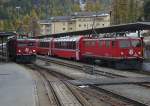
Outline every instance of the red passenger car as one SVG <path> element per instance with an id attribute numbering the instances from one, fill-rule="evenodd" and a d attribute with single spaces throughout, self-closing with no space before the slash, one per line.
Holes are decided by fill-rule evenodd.
<path id="1" fill-rule="evenodd" d="M 49 39 L 38 39 L 37 42 L 37 54 L 42 55 L 51 55 L 52 41 L 54 39 L 51 38 Z"/>
<path id="2" fill-rule="evenodd" d="M 80 56 L 81 40 L 84 38 L 81 36 L 76 36 L 74 37 L 69 37 L 55 38 L 53 41 L 53 45 L 52 52 L 53 56 L 55 56 L 65 58 L 77 60 L 80 60 Z"/>

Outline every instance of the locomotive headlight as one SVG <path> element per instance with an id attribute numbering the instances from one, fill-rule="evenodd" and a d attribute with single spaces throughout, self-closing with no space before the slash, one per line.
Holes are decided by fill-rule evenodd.
<path id="1" fill-rule="evenodd" d="M 141 55 L 141 52 L 138 52 L 139 55 Z"/>
<path id="2" fill-rule="evenodd" d="M 121 52 L 121 55 L 124 55 L 124 52 Z"/>
<path id="3" fill-rule="evenodd" d="M 36 50 L 33 50 L 33 52 L 36 52 Z"/>
<path id="4" fill-rule="evenodd" d="M 21 53 L 21 50 L 18 50 L 19 53 Z"/>

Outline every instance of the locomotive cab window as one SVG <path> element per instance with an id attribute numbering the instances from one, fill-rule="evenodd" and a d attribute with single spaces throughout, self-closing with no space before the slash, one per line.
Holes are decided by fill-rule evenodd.
<path id="1" fill-rule="evenodd" d="M 129 40 L 120 40 L 119 45 L 120 43 L 120 48 L 127 48 L 131 46 L 131 44 Z"/>
<path id="2" fill-rule="evenodd" d="M 105 44 L 106 44 L 106 48 L 110 48 L 110 41 L 106 41 Z"/>
<path id="3" fill-rule="evenodd" d="M 103 41 L 101 39 L 99 42 L 99 47 L 101 48 L 103 45 Z"/>
<path id="4" fill-rule="evenodd" d="M 96 42 L 97 41 L 91 41 L 91 46 L 95 46 Z"/>
<path id="5" fill-rule="evenodd" d="M 35 42 L 30 42 L 29 41 L 28 46 L 35 46 Z"/>
<path id="6" fill-rule="evenodd" d="M 18 42 L 17 46 L 19 47 L 23 47 L 28 45 L 24 42 Z"/>
<path id="7" fill-rule="evenodd" d="M 132 46 L 135 47 L 141 47 L 142 45 L 142 43 L 138 40 L 135 40 L 131 41 Z"/>
<path id="8" fill-rule="evenodd" d="M 96 42 L 97 41 L 85 41 L 85 46 L 88 47 L 95 46 Z"/>

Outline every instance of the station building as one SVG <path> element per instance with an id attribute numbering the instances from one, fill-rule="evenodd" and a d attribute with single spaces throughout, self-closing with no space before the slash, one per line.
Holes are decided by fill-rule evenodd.
<path id="1" fill-rule="evenodd" d="M 86 30 L 94 28 L 99 28 L 106 27 L 110 26 L 110 15 L 106 13 L 98 12 L 100 13 L 92 12 L 77 12 L 69 16 L 60 16 L 52 17 L 48 20 L 40 20 L 39 23 L 40 27 L 40 31 L 41 35 L 55 34 L 58 33 L 71 32 L 75 31 Z"/>

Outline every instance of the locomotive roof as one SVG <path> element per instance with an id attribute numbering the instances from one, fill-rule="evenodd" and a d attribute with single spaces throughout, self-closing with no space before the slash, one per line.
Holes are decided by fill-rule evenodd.
<path id="1" fill-rule="evenodd" d="M 55 42 L 64 41 L 78 41 L 84 36 L 72 36 L 74 37 L 66 36 L 68 37 L 64 37 L 56 38 L 54 40 Z"/>
<path id="2" fill-rule="evenodd" d="M 54 38 L 47 38 L 45 39 L 38 39 L 38 41 L 44 42 L 48 42 L 52 40 Z"/>
<path id="3" fill-rule="evenodd" d="M 87 38 L 84 40 L 114 40 L 118 39 L 116 40 L 127 39 L 141 39 L 138 37 L 118 37 L 114 38 L 89 38 L 91 39 Z"/>
<path id="4" fill-rule="evenodd" d="M 17 41 L 36 41 L 36 39 L 17 39 Z"/>

